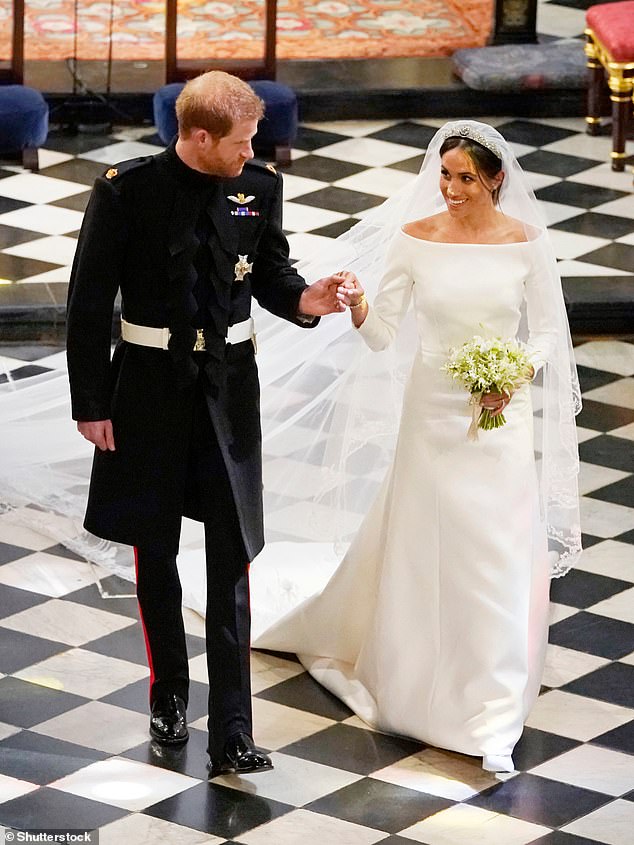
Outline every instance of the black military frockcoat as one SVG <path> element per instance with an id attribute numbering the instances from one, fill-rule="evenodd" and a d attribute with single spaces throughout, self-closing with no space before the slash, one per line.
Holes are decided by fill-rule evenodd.
<path id="1" fill-rule="evenodd" d="M 191 170 L 177 157 L 173 144 L 162 153 L 117 165 L 96 181 L 81 230 L 70 282 L 67 318 L 67 344 L 73 418 L 81 421 L 113 419 L 115 452 L 95 452 L 84 527 L 99 537 L 133 545 L 162 543 L 168 552 L 173 547 L 182 515 L 204 521 L 206 504 L 185 494 L 189 483 L 187 465 L 199 356 L 203 354 L 207 404 L 231 484 L 247 555 L 251 560 L 263 546 L 261 444 L 257 366 L 252 343 L 225 344 L 227 327 L 250 317 L 251 295 L 270 312 L 300 325 L 298 303 L 305 284 L 288 262 L 288 245 L 281 228 L 281 179 L 274 171 L 256 162 L 248 163 L 240 177 L 224 180 Z M 123 317 L 130 323 L 170 329 L 172 335 L 168 351 L 119 341 L 110 360 L 113 305 L 120 289 Z M 211 257 L 208 296 L 203 308 L 207 353 L 191 353 L 196 332 L 192 324 L 202 318 L 195 289 L 198 274 L 193 263 L 200 246 L 200 216 L 208 215 L 207 234 Z M 236 279 L 239 255 L 253 265 L 242 281 Z"/>

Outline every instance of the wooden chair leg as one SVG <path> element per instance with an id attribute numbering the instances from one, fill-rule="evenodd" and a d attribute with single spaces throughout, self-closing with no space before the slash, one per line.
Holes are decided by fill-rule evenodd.
<path id="1" fill-rule="evenodd" d="M 38 149 L 36 148 L 27 147 L 22 150 L 22 164 L 24 168 L 35 172 L 39 172 L 39 158 Z"/>
<path id="2" fill-rule="evenodd" d="M 605 80 L 605 76 L 603 68 L 597 58 L 589 56 L 587 64 L 588 74 L 587 110 L 586 119 L 586 132 L 590 135 L 599 135 L 601 128 L 601 96 Z"/>
<path id="3" fill-rule="evenodd" d="M 291 146 L 275 146 L 275 157 L 276 163 L 280 166 L 289 166 L 291 163 Z"/>
<path id="4" fill-rule="evenodd" d="M 609 83 L 611 92 L 612 110 L 612 150 L 611 154 L 612 164 L 612 170 L 620 172 L 624 171 L 626 154 L 625 150 L 627 127 L 632 97 L 632 83 L 617 76 L 610 76 Z"/>

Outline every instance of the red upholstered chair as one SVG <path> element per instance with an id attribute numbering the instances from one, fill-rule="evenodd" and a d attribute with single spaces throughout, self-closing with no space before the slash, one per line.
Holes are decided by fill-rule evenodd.
<path id="1" fill-rule="evenodd" d="M 628 122 L 632 116 L 632 103 L 634 87 L 634 0 L 619 2 L 605 3 L 589 7 L 586 13 L 586 54 L 590 71 L 587 112 L 587 133 L 593 135 L 598 134 L 600 127 L 600 103 L 606 78 L 609 86 L 613 117 L 612 130 L 613 149 L 611 153 L 612 170 L 624 171 L 626 154 L 625 149 Z"/>

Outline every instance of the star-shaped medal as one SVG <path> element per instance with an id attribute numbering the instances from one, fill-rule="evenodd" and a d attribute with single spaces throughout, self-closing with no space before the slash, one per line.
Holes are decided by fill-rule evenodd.
<path id="1" fill-rule="evenodd" d="M 248 255 L 239 255 L 238 257 L 239 259 L 234 268 L 235 276 L 235 281 L 243 281 L 246 274 L 251 272 L 253 264 L 248 262 Z"/>

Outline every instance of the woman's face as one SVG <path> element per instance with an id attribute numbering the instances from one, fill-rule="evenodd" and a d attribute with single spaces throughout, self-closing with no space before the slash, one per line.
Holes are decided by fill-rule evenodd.
<path id="1" fill-rule="evenodd" d="M 446 152 L 441 158 L 440 189 L 451 215 L 462 216 L 466 214 L 472 215 L 482 211 L 489 211 L 493 207 L 492 190 L 500 184 L 502 179 L 502 172 L 492 179 L 487 178 L 484 174 L 479 175 L 475 165 L 471 158 L 461 148 L 455 148 Z"/>

